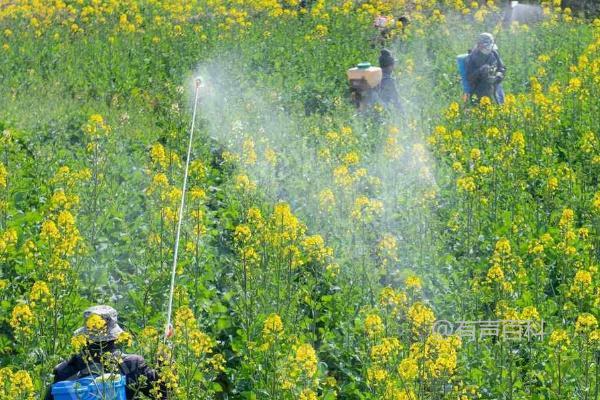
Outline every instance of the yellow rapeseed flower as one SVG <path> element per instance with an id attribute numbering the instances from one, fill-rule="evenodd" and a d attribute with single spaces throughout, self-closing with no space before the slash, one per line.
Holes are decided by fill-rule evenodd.
<path id="1" fill-rule="evenodd" d="M 585 286 L 590 286 L 592 282 L 592 275 L 589 271 L 583 270 L 578 270 L 575 276 L 574 281 L 577 285 L 578 284 Z"/>
<path id="2" fill-rule="evenodd" d="M 168 160 L 167 155 L 165 149 L 163 145 L 159 143 L 156 143 L 151 146 L 150 153 L 151 161 L 155 164 L 160 165 L 163 169 L 168 167 Z"/>
<path id="3" fill-rule="evenodd" d="M 502 238 L 497 241 L 495 248 L 495 252 L 500 255 L 510 255 L 511 253 L 511 246 L 509 241 L 505 238 Z"/>
<path id="4" fill-rule="evenodd" d="M 517 150 L 518 154 L 523 155 L 525 150 L 525 140 L 524 135 L 522 131 L 515 131 L 512 136 L 511 139 L 511 145 Z"/>
<path id="5" fill-rule="evenodd" d="M 395 236 L 391 234 L 385 234 L 380 240 L 377 246 L 377 250 L 378 254 L 382 259 L 383 264 L 386 265 L 390 262 L 398 261 L 397 248 L 397 240 Z"/>
<path id="6" fill-rule="evenodd" d="M 383 211 L 383 202 L 379 200 L 374 199 L 370 199 L 365 196 L 359 196 L 354 203 L 354 207 L 351 214 L 354 219 L 365 222 L 371 222 L 376 216 L 380 215 Z"/>
<path id="7" fill-rule="evenodd" d="M 79 352 L 88 345 L 88 341 L 85 335 L 76 335 L 71 338 L 71 345 L 73 349 L 75 352 Z"/>
<path id="8" fill-rule="evenodd" d="M 316 393 L 312 390 L 307 388 L 308 389 L 304 389 L 300 394 L 298 398 L 298 400 L 317 400 L 318 398 Z"/>
<path id="9" fill-rule="evenodd" d="M 581 87 L 582 86 L 582 82 L 580 78 L 576 77 L 569 79 L 569 83 L 567 88 L 567 92 L 574 92 L 578 91 Z"/>
<path id="10" fill-rule="evenodd" d="M 0 398 L 5 399 L 33 400 L 38 397 L 35 393 L 33 382 L 28 372 L 23 370 L 13 372 L 11 368 L 0 368 Z"/>
<path id="11" fill-rule="evenodd" d="M 187 344 L 197 358 L 212 353 L 213 341 L 208 335 L 201 331 L 197 329 L 193 329 L 190 333 L 186 341 Z"/>
<path id="12" fill-rule="evenodd" d="M 51 307 L 53 306 L 54 300 L 49 288 L 46 282 L 42 281 L 36 281 L 33 285 L 30 291 L 29 295 L 29 299 L 33 307 L 36 303 L 41 303 L 46 306 Z"/>
<path id="13" fill-rule="evenodd" d="M 495 264 L 488 270 L 487 277 L 488 280 L 496 282 L 502 282 L 504 279 L 504 273 L 500 265 L 496 264 Z"/>
<path id="14" fill-rule="evenodd" d="M 10 322 L 11 327 L 19 334 L 31 334 L 32 330 L 31 327 L 33 323 L 35 318 L 33 313 L 30 307 L 26 304 L 17 304 L 12 311 Z"/>
<path id="15" fill-rule="evenodd" d="M 405 284 L 408 289 L 412 289 L 419 290 L 422 288 L 422 284 L 421 280 L 418 276 L 414 275 L 407 277 L 405 281 Z"/>
<path id="16" fill-rule="evenodd" d="M 548 178 L 547 185 L 548 190 L 553 191 L 554 191 L 558 188 L 559 184 L 559 182 L 557 178 L 553 176 L 552 176 Z"/>
<path id="17" fill-rule="evenodd" d="M 596 317 L 589 313 L 583 313 L 578 316 L 576 323 L 576 332 L 581 334 L 582 333 L 589 333 L 594 330 L 598 327 L 598 323 Z"/>
<path id="18" fill-rule="evenodd" d="M 590 271 L 585 270 L 581 269 L 576 272 L 573 282 L 570 289 L 570 294 L 578 296 L 583 296 L 587 294 L 591 294 L 593 288 L 592 283 L 592 275 Z"/>
<path id="19" fill-rule="evenodd" d="M 265 159 L 271 166 L 275 166 L 276 165 L 278 160 L 277 155 L 277 153 L 271 148 L 267 148 L 266 150 L 265 148 L 264 155 Z"/>
<path id="20" fill-rule="evenodd" d="M 523 309 L 523 310 L 520 315 L 520 320 L 527 321 L 539 321 L 540 319 L 539 312 L 538 312 L 536 307 L 534 306 L 528 306 Z"/>
<path id="21" fill-rule="evenodd" d="M 315 37 L 319 38 L 323 38 L 328 35 L 328 30 L 327 26 L 321 24 L 317 24 L 314 31 L 315 33 Z"/>
<path id="22" fill-rule="evenodd" d="M 325 189 L 319 193 L 319 205 L 321 210 L 330 212 L 333 208 L 335 205 L 336 201 L 335 196 L 331 189 Z"/>
<path id="23" fill-rule="evenodd" d="M 450 120 L 457 118 L 459 114 L 460 108 L 459 104 L 456 102 L 452 102 L 448 108 L 447 108 L 445 113 L 445 117 Z"/>
<path id="24" fill-rule="evenodd" d="M 574 212 L 573 210 L 569 208 L 565 208 L 562 213 L 561 218 L 559 222 L 559 227 L 564 228 L 568 226 L 573 222 L 574 216 Z"/>
<path id="25" fill-rule="evenodd" d="M 402 307 L 406 306 L 407 302 L 407 295 L 403 292 L 399 292 L 390 287 L 386 287 L 380 292 L 379 299 L 379 304 L 384 307 L 388 307 L 395 308 Z"/>
<path id="26" fill-rule="evenodd" d="M 205 190 L 199 187 L 194 187 L 190 189 L 190 196 L 193 201 L 202 201 L 206 200 L 207 196 Z"/>
<path id="27" fill-rule="evenodd" d="M 563 348 L 567 347 L 570 343 L 570 339 L 568 334 L 567 331 L 561 329 L 557 329 L 552 332 L 550 336 L 549 343 L 551 346 Z"/>
<path id="28" fill-rule="evenodd" d="M 325 246 L 325 243 L 321 235 L 311 235 L 313 236 L 308 236 L 303 239 L 302 244 L 306 254 L 308 262 L 314 261 L 319 262 L 323 262 L 329 257 L 333 256 L 333 249 L 329 247 Z"/>
<path id="29" fill-rule="evenodd" d="M 356 164 L 360 161 L 360 157 L 356 151 L 352 151 L 343 156 L 343 160 L 342 158 L 343 163 L 347 166 L 351 166 Z"/>
<path id="30" fill-rule="evenodd" d="M 236 226 L 234 233 L 234 237 L 237 242 L 244 243 L 248 241 L 251 237 L 252 233 L 250 227 L 244 224 Z"/>
<path id="31" fill-rule="evenodd" d="M 353 182 L 352 176 L 350 175 L 350 171 L 346 165 L 340 165 L 333 170 L 333 174 L 334 182 L 338 185 L 342 187 L 349 187 Z"/>
<path id="32" fill-rule="evenodd" d="M 364 324 L 366 333 L 370 337 L 374 337 L 380 335 L 384 331 L 384 327 L 383 322 L 381 318 L 378 314 L 371 313 L 366 316 Z"/>
<path id="33" fill-rule="evenodd" d="M 383 338 L 381 343 L 372 346 L 370 350 L 370 356 L 371 360 L 375 363 L 385 363 L 389 362 L 391 358 L 395 357 L 402 346 L 398 338 L 393 337 L 389 338 Z"/>
<path id="34" fill-rule="evenodd" d="M 307 377 L 312 378 L 316 374 L 318 361 L 314 348 L 309 344 L 305 343 L 300 345 L 296 350 L 295 357 L 295 361 L 299 368 L 301 372 L 305 374 Z"/>
<path id="35" fill-rule="evenodd" d="M 263 331 L 262 329 L 263 336 L 268 337 L 272 337 L 280 335 L 284 330 L 283 324 L 281 318 L 278 314 L 270 314 L 266 319 L 263 325 Z"/>
<path id="36" fill-rule="evenodd" d="M 53 239 L 56 240 L 60 238 L 60 233 L 54 221 L 50 220 L 47 220 L 42 223 L 41 234 L 42 239 L 47 240 Z"/>
<path id="37" fill-rule="evenodd" d="M 64 231 L 62 232 L 69 231 L 74 227 L 75 223 L 75 219 L 73 215 L 68 211 L 64 210 L 59 213 L 59 214 L 57 218 L 58 226 Z"/>
<path id="38" fill-rule="evenodd" d="M 592 203 L 592 207 L 593 209 L 596 213 L 600 213 L 600 192 L 596 192 L 598 193 L 595 193 Z"/>
<path id="39" fill-rule="evenodd" d="M 367 369 L 367 379 L 370 384 L 376 384 L 380 383 L 384 381 L 388 378 L 388 373 L 386 369 L 379 367 L 381 366 L 374 365 L 376 366 L 372 366 Z"/>
<path id="40" fill-rule="evenodd" d="M 104 331 L 107 327 L 106 321 L 99 315 L 95 314 L 91 314 L 87 319 L 85 322 L 86 327 L 89 331 L 93 332 Z"/>
<path id="41" fill-rule="evenodd" d="M 236 189 L 237 189 L 241 191 L 250 192 L 255 190 L 256 188 L 256 183 L 250 179 L 247 175 L 243 174 L 238 174 L 234 179 Z"/>
<path id="42" fill-rule="evenodd" d="M 184 335 L 188 332 L 196 328 L 196 319 L 190 307 L 184 306 L 177 309 L 175 313 L 174 323 L 175 327 L 175 335 Z"/>
<path id="43" fill-rule="evenodd" d="M 255 144 L 253 140 L 251 139 L 246 139 L 243 143 L 242 148 L 243 146 L 243 162 L 247 165 L 255 165 L 257 161 L 257 155 L 255 149 Z"/>
<path id="44" fill-rule="evenodd" d="M 414 358 L 409 357 L 402 360 L 398 366 L 397 370 L 401 378 L 405 381 L 410 381 L 415 380 L 419 373 L 419 368 L 418 363 Z"/>
<path id="45" fill-rule="evenodd" d="M 6 168 L 2 162 L 0 162 L 0 188 L 6 188 L 8 180 L 8 173 L 6 169 Z"/>
<path id="46" fill-rule="evenodd" d="M 132 346 L 133 342 L 133 337 L 131 333 L 127 332 L 122 332 L 117 338 L 116 343 L 120 345 L 122 345 L 128 347 Z"/>
<path id="47" fill-rule="evenodd" d="M 460 190 L 468 192 L 474 192 L 476 189 L 476 185 L 474 180 L 473 177 L 467 176 L 468 177 L 458 178 L 457 181 L 457 186 Z"/>
<path id="48" fill-rule="evenodd" d="M 425 305 L 419 302 L 417 302 L 410 307 L 408 311 L 408 317 L 412 324 L 414 332 L 418 332 L 431 325 L 435 320 L 435 315 L 431 309 Z"/>

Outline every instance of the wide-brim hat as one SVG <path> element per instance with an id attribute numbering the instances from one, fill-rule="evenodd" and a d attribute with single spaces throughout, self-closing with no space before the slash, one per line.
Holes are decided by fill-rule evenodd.
<path id="1" fill-rule="evenodd" d="M 477 40 L 477 44 L 481 46 L 490 50 L 494 50 L 495 43 L 494 36 L 490 33 L 484 32 L 479 35 Z"/>
<path id="2" fill-rule="evenodd" d="M 83 314 L 84 320 L 84 326 L 81 327 L 74 332 L 74 336 L 81 335 L 94 342 L 114 341 L 125 331 L 118 325 L 118 313 L 114 308 L 104 305 L 98 305 L 86 309 Z M 100 329 L 89 329 L 87 322 L 92 315 L 97 315 L 103 319 L 105 323 L 104 327 Z"/>

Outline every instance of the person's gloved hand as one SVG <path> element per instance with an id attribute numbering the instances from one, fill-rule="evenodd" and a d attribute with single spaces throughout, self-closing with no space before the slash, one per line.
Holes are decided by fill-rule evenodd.
<path id="1" fill-rule="evenodd" d="M 479 72 L 483 75 L 489 75 L 491 68 L 492 67 L 488 64 L 484 64 L 479 68 Z"/>
<path id="2" fill-rule="evenodd" d="M 503 81 L 504 76 L 502 72 L 497 72 L 495 76 L 495 83 L 499 83 Z"/>

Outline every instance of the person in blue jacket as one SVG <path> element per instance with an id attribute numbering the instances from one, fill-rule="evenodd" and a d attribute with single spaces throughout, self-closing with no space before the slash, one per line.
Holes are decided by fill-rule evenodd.
<path id="1" fill-rule="evenodd" d="M 504 96 L 501 84 L 505 76 L 506 68 L 502 61 L 494 41 L 494 36 L 490 33 L 483 33 L 479 35 L 476 45 L 471 51 L 466 61 L 466 71 L 467 79 L 472 90 L 470 94 L 471 98 L 478 101 L 483 97 L 487 97 L 499 104 L 503 104 Z"/>
<path id="2" fill-rule="evenodd" d="M 87 345 L 77 354 L 56 366 L 54 370 L 54 383 L 65 381 L 73 381 L 86 376 L 99 374 L 104 371 L 116 369 L 122 375 L 126 376 L 126 396 L 128 400 L 136 399 L 142 394 L 152 399 L 167 399 L 166 389 L 160 383 L 158 373 L 147 365 L 143 357 L 139 355 L 129 355 L 121 353 L 116 346 L 116 339 L 124 332 L 117 322 L 118 315 L 115 309 L 106 305 L 97 305 L 84 310 L 84 320 L 86 321 L 93 315 L 100 316 L 105 323 L 101 330 L 89 329 L 87 323 L 76 331 L 75 335 L 81 335 L 86 338 Z M 46 391 L 45 400 L 54 400 L 50 388 Z"/>

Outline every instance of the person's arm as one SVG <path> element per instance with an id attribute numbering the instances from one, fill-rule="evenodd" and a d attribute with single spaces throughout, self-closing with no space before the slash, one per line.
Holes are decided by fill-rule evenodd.
<path id="1" fill-rule="evenodd" d="M 165 386 L 160 380 L 158 373 L 147 365 L 143 357 L 138 355 L 129 355 L 124 358 L 121 370 L 126 375 L 128 388 L 133 392 L 139 392 L 150 398 L 160 400 L 167 400 L 167 391 Z M 158 393 L 156 393 L 156 388 L 158 384 Z"/>
<path id="2" fill-rule="evenodd" d="M 506 71 L 506 67 L 503 62 L 498 52 L 494 50 L 494 56 L 496 57 L 497 63 L 496 82 L 499 83 L 504 79 Z"/>
<path id="3" fill-rule="evenodd" d="M 77 358 L 73 357 L 67 361 L 64 361 L 55 367 L 53 371 L 53 384 L 62 381 L 70 379 L 72 376 L 78 372 L 77 367 Z M 43 398 L 45 400 L 54 400 L 54 399 L 51 393 L 52 387 L 51 383 L 47 388 L 45 394 Z"/>
<path id="4" fill-rule="evenodd" d="M 146 390 L 141 391 L 147 396 L 159 400 L 167 400 L 167 390 L 164 384 L 160 379 L 160 377 L 156 370 L 153 369 L 146 365 L 146 364 L 142 357 L 140 368 L 143 376 L 145 376 L 149 384 L 147 385 Z"/>

